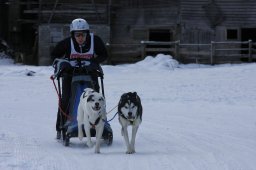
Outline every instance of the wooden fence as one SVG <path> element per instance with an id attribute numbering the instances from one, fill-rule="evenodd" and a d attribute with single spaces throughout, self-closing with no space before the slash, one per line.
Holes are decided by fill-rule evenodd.
<path id="1" fill-rule="evenodd" d="M 192 60 L 198 63 L 200 62 L 204 63 L 213 64 L 217 63 L 236 62 L 240 62 L 244 61 L 251 62 L 256 58 L 256 42 L 253 42 L 250 40 L 246 41 L 235 41 L 217 42 L 213 41 L 208 44 L 183 44 L 179 41 L 167 42 L 145 41 L 141 41 L 141 56 L 144 57 L 148 54 L 146 53 L 154 52 L 158 53 L 165 52 L 170 53 L 173 57 L 179 61 Z"/>

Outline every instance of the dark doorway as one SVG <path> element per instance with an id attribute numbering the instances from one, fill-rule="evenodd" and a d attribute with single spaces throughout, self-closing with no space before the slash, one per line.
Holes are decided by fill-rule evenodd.
<path id="1" fill-rule="evenodd" d="M 24 63 L 27 64 L 37 65 L 37 59 L 36 61 L 37 55 L 37 42 L 36 35 L 37 37 L 35 25 L 34 24 L 26 23 L 21 25 L 21 32 L 22 34 L 20 35 L 21 41 L 19 45 L 22 50 L 26 56 L 25 58 L 24 56 Z"/>
<path id="2" fill-rule="evenodd" d="M 1 1 L 0 4 L 0 38 L 7 40 L 8 36 L 7 37 L 8 33 L 8 3 L 4 0 L 5 1 Z"/>
<path id="3" fill-rule="evenodd" d="M 173 34 L 171 30 L 169 29 L 151 29 L 153 30 L 149 30 L 149 41 L 168 42 L 172 41 L 173 39 Z M 155 55 L 159 53 L 170 54 L 171 54 L 170 50 L 167 50 L 172 46 L 168 45 L 163 45 L 164 44 L 160 45 L 147 45 L 147 48 L 156 49 L 146 53 L 150 55 Z"/>
<path id="4" fill-rule="evenodd" d="M 244 41 L 248 41 L 250 39 L 255 42 L 256 42 L 256 28 L 242 28 L 241 31 L 241 40 Z"/>
<path id="5" fill-rule="evenodd" d="M 172 39 L 172 32 L 170 30 L 166 29 L 158 29 L 156 30 L 150 30 L 149 33 L 149 41 L 171 41 Z"/>
<path id="6" fill-rule="evenodd" d="M 241 31 L 241 41 L 244 41 L 253 40 L 251 41 L 256 42 L 256 28 L 242 28 Z M 242 48 L 249 48 L 248 44 L 242 44 Z M 243 58 L 245 57 L 241 58 L 242 61 L 248 61 L 248 57 Z M 248 54 L 248 51 L 241 51 L 242 54 Z"/>

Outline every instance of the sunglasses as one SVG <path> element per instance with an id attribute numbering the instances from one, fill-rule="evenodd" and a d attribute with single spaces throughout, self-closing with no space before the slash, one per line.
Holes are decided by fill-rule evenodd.
<path id="1" fill-rule="evenodd" d="M 86 33 L 84 32 L 75 32 L 74 35 L 76 37 L 81 37 L 79 36 L 85 37 L 86 35 Z"/>

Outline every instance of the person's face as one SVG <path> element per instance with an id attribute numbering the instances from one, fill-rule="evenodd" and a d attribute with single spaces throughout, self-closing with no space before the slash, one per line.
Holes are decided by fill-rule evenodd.
<path id="1" fill-rule="evenodd" d="M 81 45 L 85 42 L 86 38 L 86 32 L 78 31 L 79 32 L 74 32 L 74 36 L 76 41 L 79 45 Z"/>

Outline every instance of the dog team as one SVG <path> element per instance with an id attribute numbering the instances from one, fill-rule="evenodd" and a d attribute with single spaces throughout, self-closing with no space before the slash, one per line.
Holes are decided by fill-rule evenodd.
<path id="1" fill-rule="evenodd" d="M 106 104 L 105 100 L 102 94 L 97 92 L 90 88 L 86 88 L 81 95 L 77 113 L 78 131 L 78 137 L 81 141 L 83 138 L 83 134 L 82 125 L 83 125 L 87 139 L 86 143 L 89 148 L 93 147 L 93 143 L 91 139 L 90 128 L 94 128 L 96 132 L 96 136 L 95 153 L 100 153 L 100 145 L 105 121 L 107 121 Z M 135 153 L 135 140 L 138 129 L 142 121 L 142 106 L 140 98 L 136 92 L 129 92 L 122 95 L 118 104 L 118 116 L 119 122 L 121 126 L 121 133 L 124 138 L 127 150 L 126 151 L 127 154 L 131 154 Z M 132 126 L 132 131 L 131 140 L 129 140 L 128 131 L 128 126 Z"/>

